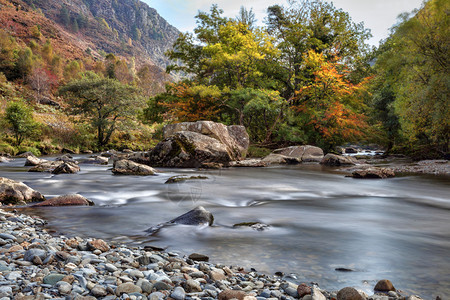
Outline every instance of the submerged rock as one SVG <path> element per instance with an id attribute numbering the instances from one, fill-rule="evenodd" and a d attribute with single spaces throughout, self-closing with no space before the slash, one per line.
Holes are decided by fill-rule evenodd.
<path id="1" fill-rule="evenodd" d="M 352 173 L 352 177 L 355 178 L 368 179 L 366 178 L 383 179 L 393 177 L 395 177 L 395 174 L 393 170 L 389 168 L 371 167 L 369 168 L 361 169 L 353 171 Z"/>
<path id="2" fill-rule="evenodd" d="M 156 170 L 149 166 L 137 163 L 130 160 L 123 159 L 115 162 L 113 167 L 112 172 L 117 175 L 139 175 L 143 176 L 150 175 L 155 175 L 156 171 Z"/>
<path id="3" fill-rule="evenodd" d="M 207 225 L 211 226 L 214 222 L 214 218 L 211 212 L 207 211 L 204 207 L 200 206 L 199 206 L 194 209 L 170 221 L 169 223 L 175 224 L 194 225 Z"/>
<path id="4" fill-rule="evenodd" d="M 192 225 L 196 226 L 201 225 L 206 225 L 210 226 L 214 223 L 214 218 L 211 212 L 207 211 L 206 209 L 201 206 L 199 206 L 194 209 L 168 222 L 162 223 L 148 229 L 146 232 L 153 234 L 159 231 L 161 228 L 177 224 L 184 225 Z"/>
<path id="5" fill-rule="evenodd" d="M 243 223 L 238 223 L 233 225 L 233 228 L 246 227 L 259 231 L 263 231 L 269 229 L 270 225 L 265 224 L 258 222 L 241 222 Z"/>
<path id="6" fill-rule="evenodd" d="M 109 159 L 108 157 L 98 156 L 94 156 L 80 161 L 79 163 L 82 164 L 94 164 L 103 165 L 107 165 L 109 161 Z"/>
<path id="7" fill-rule="evenodd" d="M 93 206 L 94 202 L 78 194 L 74 194 L 70 195 L 65 195 L 49 199 L 39 203 L 33 204 L 32 207 L 54 206 Z"/>
<path id="8" fill-rule="evenodd" d="M 200 176 L 202 175 L 195 176 L 177 175 L 175 176 L 173 176 L 166 180 L 165 184 L 179 183 L 182 182 L 193 180 L 205 180 L 209 178 L 206 176 Z"/>
<path id="9" fill-rule="evenodd" d="M 20 204 L 24 204 L 28 202 L 33 202 L 42 201 L 46 198 L 40 193 L 32 189 L 23 183 L 12 180 L 4 177 L 0 177 L 0 204 L 11 204 L 15 205 Z"/>

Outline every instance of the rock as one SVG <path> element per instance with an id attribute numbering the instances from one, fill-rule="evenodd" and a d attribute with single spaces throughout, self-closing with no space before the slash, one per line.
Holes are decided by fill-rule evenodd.
<path id="1" fill-rule="evenodd" d="M 226 280 L 227 278 L 223 273 L 216 271 L 210 271 L 209 274 L 210 279 L 214 281 L 219 281 Z M 193 260 L 195 260 L 194 258 Z"/>
<path id="2" fill-rule="evenodd" d="M 204 180 L 209 178 L 206 176 L 189 176 L 189 177 L 185 175 L 175 175 L 177 176 L 173 176 L 166 180 L 165 184 L 169 184 L 183 182 L 193 180 Z"/>
<path id="3" fill-rule="evenodd" d="M 48 284 L 54 286 L 60 281 L 62 281 L 62 279 L 66 276 L 63 274 L 59 274 L 53 273 L 55 274 L 50 274 L 46 276 L 43 278 L 43 282 L 44 284 Z"/>
<path id="4" fill-rule="evenodd" d="M 347 156 L 342 156 L 329 153 L 324 156 L 325 157 L 321 160 L 320 164 L 331 166 L 335 166 L 352 165 L 356 165 L 358 161 L 351 157 Z"/>
<path id="5" fill-rule="evenodd" d="M 171 290 L 172 286 L 167 283 L 163 281 L 158 281 L 153 284 L 153 289 L 154 287 L 157 291 L 166 290 Z"/>
<path id="6" fill-rule="evenodd" d="M 261 161 L 262 163 L 271 164 L 296 164 L 301 163 L 301 160 L 297 159 L 299 158 L 288 157 L 284 155 L 271 153 L 272 154 L 270 154 L 262 159 Z"/>
<path id="7" fill-rule="evenodd" d="M 24 204 L 28 202 L 34 202 L 41 201 L 45 200 L 44 196 L 40 193 L 32 189 L 26 185 L 20 182 L 15 181 L 4 177 L 0 177 L 0 204 L 11 204 L 15 205 L 20 204 Z"/>
<path id="8" fill-rule="evenodd" d="M 364 299 L 359 292 L 355 289 L 351 287 L 346 287 L 342 289 L 337 293 L 337 300 L 364 300 Z"/>
<path id="9" fill-rule="evenodd" d="M 91 290 L 92 295 L 98 298 L 101 297 L 105 297 L 108 293 L 105 287 L 102 286 L 98 284 L 96 284 Z"/>
<path id="10" fill-rule="evenodd" d="M 324 155 L 323 150 L 318 147 L 307 145 L 301 146 L 293 146 L 285 148 L 277 149 L 273 151 L 273 154 L 279 154 L 291 158 L 295 158 L 302 162 L 319 162 L 323 159 Z"/>
<path id="11" fill-rule="evenodd" d="M 107 165 L 109 161 L 108 157 L 96 156 L 94 157 L 88 158 L 80 161 L 80 164 L 94 164 L 103 165 Z"/>
<path id="12" fill-rule="evenodd" d="M 361 169 L 353 171 L 352 173 L 352 177 L 355 178 L 367 178 L 384 179 L 386 178 L 395 177 L 395 174 L 393 170 L 389 168 L 371 167 L 369 168 Z"/>
<path id="13" fill-rule="evenodd" d="M 215 139 L 226 146 L 227 150 L 234 159 L 232 160 L 239 160 L 246 157 L 249 145 L 249 136 L 244 126 L 235 125 L 227 126 L 223 124 L 210 121 L 198 121 L 196 122 L 186 122 L 166 125 L 163 130 L 164 138 L 171 136 L 180 131 L 186 131 L 195 132 Z"/>
<path id="14" fill-rule="evenodd" d="M 47 255 L 47 251 L 43 250 L 44 249 L 33 248 L 28 250 L 24 253 L 24 260 L 32 262 L 35 257 L 39 257 L 41 260 L 45 259 Z"/>
<path id="15" fill-rule="evenodd" d="M 246 293 L 244 291 L 240 290 L 225 290 L 221 292 L 220 292 L 218 296 L 218 299 L 221 300 L 229 300 L 233 299 L 242 300 L 246 297 Z"/>
<path id="16" fill-rule="evenodd" d="M 137 163 L 130 160 L 123 159 L 115 162 L 113 167 L 112 172 L 117 175 L 139 175 L 143 176 L 148 175 L 155 175 L 156 171 L 156 170 L 149 166 Z"/>
<path id="17" fill-rule="evenodd" d="M 378 282 L 374 287 L 374 291 L 379 291 L 383 292 L 396 291 L 395 287 L 393 285 L 390 280 L 384 279 L 379 281 Z"/>
<path id="18" fill-rule="evenodd" d="M 212 163 L 210 162 L 227 164 L 231 161 L 237 158 L 229 153 L 226 146 L 216 139 L 199 133 L 187 131 L 180 131 L 158 143 L 156 147 L 149 153 L 149 158 L 150 164 L 165 167 L 200 167 L 204 163 Z"/>
<path id="19" fill-rule="evenodd" d="M 42 162 L 37 165 L 29 169 L 28 172 L 52 172 L 59 166 L 65 163 L 61 161 L 51 161 L 43 160 Z"/>
<path id="20" fill-rule="evenodd" d="M 65 295 L 69 294 L 70 293 L 72 289 L 72 285 L 64 281 L 58 281 L 56 285 L 60 294 Z"/>
<path id="21" fill-rule="evenodd" d="M 238 161 L 234 161 L 230 162 L 229 166 L 232 167 L 265 167 L 269 164 L 266 162 L 264 162 L 260 159 L 246 159 L 244 160 Z"/>
<path id="22" fill-rule="evenodd" d="M 310 295 L 311 293 L 311 287 L 304 283 L 302 283 L 297 287 L 297 291 L 300 299 L 306 295 Z"/>
<path id="23" fill-rule="evenodd" d="M 165 295 L 163 293 L 159 292 L 155 292 L 151 293 L 148 297 L 148 300 L 161 300 L 165 299 Z"/>
<path id="24" fill-rule="evenodd" d="M 110 250 L 110 248 L 109 246 L 104 240 L 100 239 L 97 239 L 90 241 L 87 243 L 88 249 L 93 251 L 95 250 L 99 250 L 102 252 L 106 252 Z"/>
<path id="25" fill-rule="evenodd" d="M 185 283 L 184 288 L 185 289 L 187 293 L 191 293 L 200 292 L 202 291 L 202 289 L 198 281 L 192 279 L 188 279 Z"/>
<path id="26" fill-rule="evenodd" d="M 317 287 L 313 286 L 311 290 L 311 292 L 312 300 L 326 300 L 326 298 L 322 293 Z"/>
<path id="27" fill-rule="evenodd" d="M 63 163 L 57 166 L 52 172 L 52 174 L 72 174 L 76 173 L 80 171 L 80 167 L 77 165 L 73 163 L 69 162 L 63 162 Z"/>
<path id="28" fill-rule="evenodd" d="M 71 195 L 66 195 L 60 196 L 46 200 L 42 202 L 31 205 L 31 207 L 53 206 L 93 206 L 94 202 L 78 194 L 73 194 Z"/>
<path id="29" fill-rule="evenodd" d="M 1 156 L 0 154 L 0 163 L 5 163 L 11 161 L 11 159 L 7 158 L 9 157 Z"/>
<path id="30" fill-rule="evenodd" d="M 23 166 L 35 166 L 40 164 L 40 163 L 44 161 L 38 158 L 32 154 L 26 157 L 25 165 Z"/>
<path id="31" fill-rule="evenodd" d="M 59 157 L 54 160 L 56 161 L 60 161 L 68 163 L 71 163 L 77 165 L 78 163 L 77 161 L 73 159 L 73 158 L 70 154 L 66 154 L 64 155 Z"/>
<path id="32" fill-rule="evenodd" d="M 176 287 L 172 293 L 171 293 L 170 297 L 174 299 L 175 300 L 184 300 L 186 295 L 184 289 L 181 287 Z"/>
<path id="33" fill-rule="evenodd" d="M 193 260 L 196 261 L 201 261 L 205 262 L 209 261 L 209 257 L 205 255 L 197 253 L 193 253 L 191 254 L 190 254 L 188 258 Z"/>
<path id="34" fill-rule="evenodd" d="M 170 221 L 169 223 L 173 224 L 194 225 L 202 225 L 207 224 L 210 226 L 214 223 L 214 218 L 211 212 L 207 211 L 204 207 L 200 206 Z"/>
<path id="35" fill-rule="evenodd" d="M 358 150 L 355 148 L 351 147 L 347 147 L 346 149 L 345 147 L 345 153 L 351 154 L 358 153 Z"/>
<path id="36" fill-rule="evenodd" d="M 127 294 L 134 293 L 140 293 L 142 292 L 141 288 L 135 285 L 131 282 L 127 282 L 121 284 L 117 287 L 115 292 L 117 296 L 119 296 L 125 293 Z"/>
<path id="37" fill-rule="evenodd" d="M 233 225 L 233 228 L 244 227 L 249 227 L 255 230 L 259 231 L 263 231 L 267 229 L 269 229 L 270 225 L 265 224 L 258 222 L 241 222 L 243 223 L 238 223 Z"/>

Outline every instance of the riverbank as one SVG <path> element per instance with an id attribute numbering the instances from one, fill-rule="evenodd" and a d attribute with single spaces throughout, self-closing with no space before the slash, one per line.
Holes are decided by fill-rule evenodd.
<path id="1" fill-rule="evenodd" d="M 287 299 L 321 300 L 326 299 L 356 299 L 389 300 L 407 298 L 399 291 L 392 291 L 368 296 L 351 288 L 345 288 L 338 292 L 328 291 L 313 286 L 309 283 L 298 285 L 286 281 L 279 277 L 273 277 L 236 266 L 227 266 L 207 262 L 207 257 L 200 255 L 191 255 L 187 257 L 181 257 L 176 253 L 168 252 L 150 247 L 130 247 L 110 241 L 104 241 L 99 239 L 61 236 L 51 235 L 45 228 L 46 221 L 35 217 L 0 209 L 0 299 L 161 299 L 238 299 L 242 300 Z M 422 299 L 415 296 L 408 296 L 409 300 Z M 308 293 L 312 289 L 312 296 Z"/>

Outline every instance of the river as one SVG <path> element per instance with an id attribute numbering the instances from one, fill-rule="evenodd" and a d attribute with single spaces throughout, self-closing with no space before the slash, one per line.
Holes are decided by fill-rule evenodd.
<path id="1" fill-rule="evenodd" d="M 28 173 L 22 158 L 0 165 L 0 176 L 24 182 L 49 198 L 60 195 L 78 193 L 95 202 L 94 207 L 65 207 L 32 209 L 24 212 L 44 217 L 53 229 L 68 236 L 89 236 L 126 243 L 130 245 L 155 245 L 183 254 L 196 252 L 208 255 L 211 261 L 228 265 L 239 265 L 270 274 L 283 272 L 288 280 L 295 282 L 315 282 L 326 290 L 337 290 L 346 286 L 354 286 L 370 294 L 377 281 L 384 278 L 392 280 L 396 288 L 410 294 L 416 294 L 425 299 L 434 299 L 438 294 L 444 299 L 450 299 L 450 178 L 445 176 L 404 176 L 381 180 L 360 180 L 346 177 L 336 169 L 313 165 L 282 166 L 263 168 L 236 168 L 202 171 L 191 169 L 160 169 L 158 176 L 113 176 L 108 166 L 81 165 L 79 174 L 54 175 L 47 173 Z M 145 229 L 170 220 L 201 204 L 215 216 L 213 227 L 172 226 L 164 228 L 153 236 L 146 235 Z M 173 184 L 163 184 L 169 177 L 180 174 L 205 175 L 209 179 Z M 270 225 L 268 229 L 260 231 L 249 228 L 233 228 L 233 224 L 254 221 Z M 351 269 L 351 272 L 336 271 L 337 267 Z"/>

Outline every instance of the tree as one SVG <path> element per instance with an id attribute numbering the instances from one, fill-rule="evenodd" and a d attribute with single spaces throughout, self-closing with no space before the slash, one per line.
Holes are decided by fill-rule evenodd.
<path id="1" fill-rule="evenodd" d="M 37 127 L 37 123 L 33 119 L 32 113 L 32 109 L 22 102 L 12 102 L 7 105 L 5 119 L 9 123 L 14 134 L 15 140 L 16 145 L 19 146 L 23 141 L 25 137 L 31 136 Z"/>
<path id="2" fill-rule="evenodd" d="M 60 94 L 67 97 L 71 114 L 80 114 L 90 122 L 97 132 L 97 143 L 99 147 L 105 146 L 120 123 L 124 122 L 131 118 L 135 117 L 138 111 L 142 106 L 142 100 L 139 96 L 136 88 L 123 84 L 116 80 L 108 78 L 102 78 L 93 73 L 89 73 L 81 79 L 73 81 L 60 88 Z"/>
<path id="3" fill-rule="evenodd" d="M 428 147 L 427 151 L 431 150 L 430 147 L 442 152 L 448 152 L 450 140 L 450 107 L 448 97 L 450 93 L 449 82 L 450 66 L 448 37 L 450 34 L 448 12 L 450 8 L 450 2 L 443 0 L 432 0 L 425 3 L 423 7 L 412 15 L 404 14 L 399 24 L 393 28 L 390 36 L 384 43 L 379 51 L 375 67 L 377 84 L 373 100 L 377 113 L 382 114 L 385 109 L 377 105 L 386 101 L 389 113 L 383 121 L 384 126 L 388 129 L 393 120 L 398 120 L 401 136 L 407 140 L 409 148 L 417 148 L 422 145 Z"/>
<path id="4" fill-rule="evenodd" d="M 20 49 L 17 60 L 15 68 L 16 70 L 16 74 L 24 79 L 28 76 L 32 69 L 33 65 L 33 54 L 32 50 L 28 47 L 27 47 Z"/>
<path id="5" fill-rule="evenodd" d="M 13 79 L 15 76 L 15 58 L 18 46 L 14 38 L 8 33 L 2 29 L 0 29 L 0 72 L 4 73 L 8 79 Z"/>
<path id="6" fill-rule="evenodd" d="M 40 102 L 42 94 L 48 92 L 57 81 L 56 77 L 48 70 L 43 68 L 34 68 L 31 73 L 28 77 L 28 81 L 31 85 L 32 89 L 36 91 L 36 99 L 38 103 Z"/>
<path id="7" fill-rule="evenodd" d="M 364 106 L 361 95 L 365 88 L 365 82 L 355 85 L 350 82 L 345 75 L 345 67 L 336 56 L 333 61 L 327 61 L 323 53 L 317 53 L 311 49 L 305 57 L 304 72 L 310 75 L 310 80 L 296 92 L 294 99 L 292 108 L 297 114 L 298 120 L 302 128 L 307 128 L 308 139 L 310 143 L 319 145 L 328 150 L 347 141 L 353 141 L 364 136 L 364 130 L 367 126 L 362 110 Z"/>
<path id="8" fill-rule="evenodd" d="M 362 23 L 356 24 L 352 22 L 348 13 L 336 8 L 332 4 L 321 1 L 305 0 L 290 0 L 288 8 L 277 5 L 269 7 L 267 20 L 268 32 L 278 40 L 277 46 L 281 53 L 280 61 L 284 69 L 284 74 L 278 78 L 284 80 L 284 89 L 281 93 L 285 99 L 290 99 L 302 84 L 302 67 L 305 54 L 310 50 L 320 53 L 324 53 L 327 57 L 338 56 L 350 66 L 351 62 L 361 57 L 368 48 L 364 41 L 371 36 L 369 30 L 365 29 Z"/>

